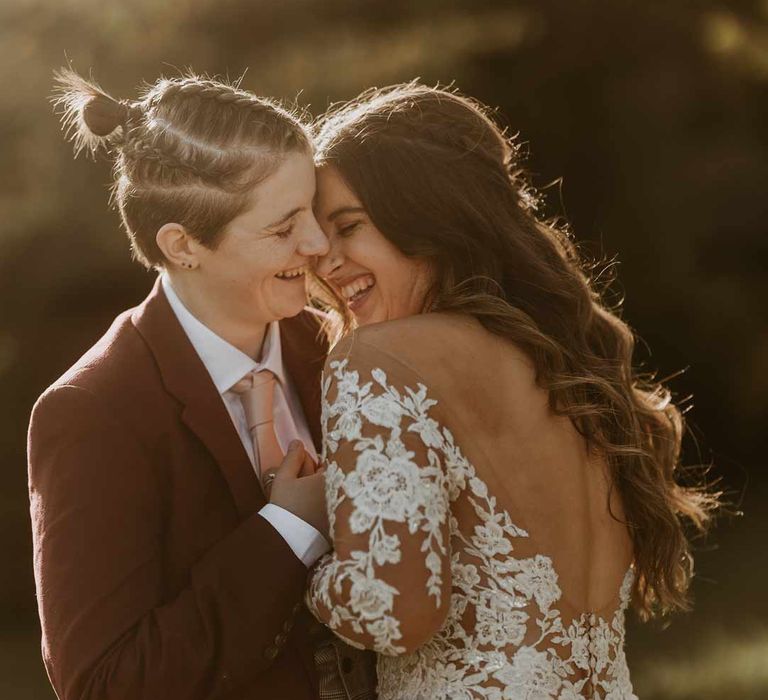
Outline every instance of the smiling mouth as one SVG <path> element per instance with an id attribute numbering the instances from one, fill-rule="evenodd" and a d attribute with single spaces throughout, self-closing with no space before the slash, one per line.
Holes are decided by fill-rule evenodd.
<path id="1" fill-rule="evenodd" d="M 292 280 L 299 279 L 304 277 L 308 269 L 306 265 L 299 267 L 288 270 L 286 270 L 276 274 L 275 277 L 282 280 Z"/>
<path id="2" fill-rule="evenodd" d="M 366 274 L 341 288 L 341 294 L 349 306 L 350 310 L 354 311 L 362 304 L 376 284 L 374 276 L 370 274 Z"/>

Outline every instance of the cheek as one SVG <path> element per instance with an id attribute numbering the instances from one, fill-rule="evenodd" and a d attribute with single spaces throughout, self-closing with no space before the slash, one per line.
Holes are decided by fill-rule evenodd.
<path id="1" fill-rule="evenodd" d="M 345 241 L 345 257 L 358 265 L 371 271 L 380 283 L 390 279 L 397 278 L 402 274 L 402 254 L 378 232 L 366 231 L 363 235 L 353 236 Z"/>
<path id="2" fill-rule="evenodd" d="M 266 269 L 262 260 L 241 254 L 228 258 L 224 258 L 219 261 L 217 273 L 220 280 L 230 288 L 232 294 L 236 296 L 245 304 L 258 304 L 260 299 L 269 295 L 272 289 L 273 273 L 271 269 Z"/>
<path id="3" fill-rule="evenodd" d="M 423 277 L 422 265 L 417 261 L 406 257 L 398 251 L 390 257 L 390 264 L 388 268 L 388 278 L 397 283 L 397 287 L 401 294 L 412 296 L 414 291 L 421 288 Z"/>
<path id="4" fill-rule="evenodd" d="M 407 271 L 407 283 L 409 291 L 409 296 L 411 301 L 417 301 L 425 294 L 425 280 L 420 266 L 410 265 Z"/>
<path id="5" fill-rule="evenodd" d="M 369 270 L 375 274 L 375 270 L 377 262 L 377 257 L 375 249 L 375 245 L 366 240 L 366 236 L 350 236 L 352 237 L 339 239 L 337 243 L 337 253 L 349 262 Z"/>
<path id="6" fill-rule="evenodd" d="M 419 313 L 423 311 L 432 283 L 432 276 L 427 266 L 423 262 L 405 258 L 400 260 L 396 270 L 392 270 L 391 281 L 394 288 L 389 291 L 396 311 L 400 315 L 407 315 Z"/>
<path id="7" fill-rule="evenodd" d="M 276 281 L 274 275 L 286 269 L 291 258 L 293 247 L 291 243 L 281 242 L 265 247 L 261 247 L 254 250 L 248 255 L 241 258 L 240 267 L 244 274 L 248 275 L 254 283 L 269 285 Z"/>

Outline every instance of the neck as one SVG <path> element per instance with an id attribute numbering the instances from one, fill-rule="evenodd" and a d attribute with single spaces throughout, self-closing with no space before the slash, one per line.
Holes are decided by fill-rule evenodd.
<path id="1" fill-rule="evenodd" d="M 198 320 L 224 340 L 255 360 L 260 358 L 268 324 L 264 323 L 249 323 L 232 316 L 231 306 L 198 285 L 189 283 L 192 281 L 185 275 L 176 275 L 166 272 L 177 295 L 184 305 Z"/>

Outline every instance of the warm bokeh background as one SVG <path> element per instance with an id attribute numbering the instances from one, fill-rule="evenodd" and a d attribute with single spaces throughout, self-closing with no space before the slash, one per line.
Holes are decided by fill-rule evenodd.
<path id="1" fill-rule="evenodd" d="M 588 251 L 618 259 L 626 315 L 649 346 L 637 358 L 667 374 L 689 368 L 671 384 L 679 397 L 694 394 L 687 462 L 713 462 L 731 499 L 746 515 L 725 518 L 709 540 L 699 545 L 695 612 L 675 618 L 668 628 L 631 626 L 628 653 L 640 697 L 670 699 L 768 698 L 768 565 L 764 538 L 768 484 L 764 469 L 768 429 L 768 1 L 608 0 L 455 1 L 446 0 L 4 0 L 0 9 L 0 406 L 0 553 L 0 697 L 11 700 L 52 699 L 39 656 L 25 474 L 25 429 L 35 397 L 104 331 L 114 314 L 142 299 L 153 279 L 132 262 L 116 216 L 107 206 L 108 164 L 73 160 L 48 103 L 52 70 L 70 60 L 79 71 L 89 70 L 118 97 L 133 97 L 138 83 L 186 68 L 237 77 L 247 70 L 242 86 L 258 93 L 293 98 L 320 114 L 331 101 L 352 97 L 365 87 L 411 79 L 448 82 L 500 109 L 501 118 L 531 146 L 530 166 L 540 186 L 564 178 L 548 190 L 551 212 L 565 212 Z"/>

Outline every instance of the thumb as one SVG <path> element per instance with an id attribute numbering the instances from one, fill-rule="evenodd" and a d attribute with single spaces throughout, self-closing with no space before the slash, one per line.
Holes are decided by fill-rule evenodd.
<path id="1" fill-rule="evenodd" d="M 302 468 L 305 452 L 303 444 L 298 440 L 293 440 L 290 445 L 287 453 L 276 472 L 275 480 L 287 480 L 297 478 Z"/>

